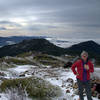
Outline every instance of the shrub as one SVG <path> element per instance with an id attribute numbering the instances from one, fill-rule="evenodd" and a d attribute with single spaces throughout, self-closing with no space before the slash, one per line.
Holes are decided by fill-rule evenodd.
<path id="1" fill-rule="evenodd" d="M 12 64 L 13 62 L 13 64 L 22 65 L 30 64 L 30 62 L 29 61 L 25 59 L 21 59 L 15 58 L 14 57 L 12 58 L 2 60 L 4 61 L 8 64 Z"/>
<path id="2" fill-rule="evenodd" d="M 2 92 L 4 91 L 5 93 L 6 89 L 17 88 L 18 88 L 20 85 L 22 89 L 27 91 L 28 96 L 34 98 L 40 98 L 55 97 L 61 95 L 61 91 L 59 87 L 51 85 L 50 83 L 42 79 L 34 77 L 29 77 L 31 78 L 24 78 L 18 79 L 6 80 L 1 84 L 0 88 Z"/>

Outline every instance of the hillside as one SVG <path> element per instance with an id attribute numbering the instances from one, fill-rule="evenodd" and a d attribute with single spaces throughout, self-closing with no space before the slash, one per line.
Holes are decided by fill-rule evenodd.
<path id="1" fill-rule="evenodd" d="M 0 49 L 0 57 L 7 56 L 15 56 L 22 53 L 31 51 L 35 51 L 44 53 L 52 55 L 59 55 L 63 54 L 65 49 L 58 47 L 48 41 L 44 39 L 33 39 L 29 40 L 24 40 L 21 42 L 20 43 L 11 45 L 5 46 L 1 48 Z"/>
<path id="2" fill-rule="evenodd" d="M 77 44 L 72 46 L 68 48 L 66 48 L 66 52 L 69 54 L 73 55 L 77 55 L 78 53 L 78 55 L 84 50 L 88 52 L 91 58 L 92 57 L 100 57 L 100 45 L 95 42 L 91 40 L 92 41 L 88 41 Z"/>
<path id="3" fill-rule="evenodd" d="M 69 48 L 66 49 L 60 48 L 54 45 L 48 41 L 44 39 L 34 39 L 30 40 L 25 40 L 22 42 L 21 43 L 3 47 L 0 52 L 4 52 L 2 51 L 5 50 L 5 53 L 14 54 L 18 56 L 12 57 L 4 57 L 0 58 L 0 76 L 1 74 L 0 81 L 0 100 L 12 100 L 13 97 L 13 100 L 60 100 L 78 100 L 78 87 L 76 82 L 76 78 L 74 74 L 72 72 L 69 65 L 66 69 L 64 66 L 68 61 L 72 61 L 77 58 L 74 57 L 76 56 L 69 56 L 71 55 L 63 56 L 53 56 L 54 54 L 52 53 L 57 53 L 57 51 L 59 55 L 61 54 L 68 53 L 68 49 L 72 49 L 74 50 L 73 46 Z M 98 87 L 100 83 L 100 79 L 97 78 L 99 78 L 100 68 L 96 68 L 95 66 L 95 72 L 92 76 L 92 80 L 91 81 L 93 85 L 91 89 L 92 90 L 95 83 L 97 85 L 96 90 L 92 93 L 93 99 L 93 100 L 97 100 L 99 99 L 99 95 L 100 93 Z M 100 47 L 99 46 L 99 45 L 92 41 L 88 41 L 88 42 L 77 44 L 80 45 L 80 46 L 76 48 L 77 47 L 74 45 L 77 51 L 77 49 L 81 50 L 91 44 L 90 49 L 92 45 L 96 44 L 98 46 L 94 48 Z M 49 53 L 53 55 L 43 54 L 41 53 Z M 15 52 L 18 52 L 14 50 L 22 51 L 17 53 Z M 84 96 L 85 100 L 87 100 L 86 97 L 87 96 Z M 78 52 L 75 51 L 76 55 Z M 79 49 L 79 48 L 81 45 L 82 47 Z M 29 51 L 33 51 L 34 52 L 29 52 Z M 74 54 L 70 52 L 70 54 Z M 87 46 L 85 45 L 88 44 Z M 25 53 L 22 52 L 27 52 Z M 58 51 L 59 49 L 59 53 Z"/>
<path id="4" fill-rule="evenodd" d="M 71 47 L 67 48 L 62 48 L 57 46 L 45 39 L 32 39 L 28 40 L 24 40 L 21 42 L 17 44 L 16 44 L 5 46 L 1 48 L 0 49 L 0 57 L 9 56 L 15 56 L 22 53 L 32 51 L 34 51 L 38 53 L 40 53 L 38 52 L 51 55 L 58 56 L 67 54 L 72 55 L 80 55 L 80 53 L 84 50 L 86 50 L 89 54 L 89 56 L 93 58 L 100 59 L 100 45 L 93 41 L 88 41 L 73 45 Z"/>
<path id="5" fill-rule="evenodd" d="M 18 43 L 26 39 L 28 40 L 29 39 L 34 39 L 47 38 L 44 36 L 12 36 L 10 37 L 0 37 L 0 47 L 2 47 L 6 45 L 10 45 Z"/>
<path id="6" fill-rule="evenodd" d="M 78 88 L 75 75 L 72 72 L 70 68 L 63 68 L 62 64 L 65 62 L 59 61 L 61 60 L 57 57 L 45 54 L 38 54 L 34 52 L 29 52 L 31 53 L 27 53 L 19 55 L 15 57 L 6 57 L 0 58 L 0 69 L 1 67 L 0 73 L 1 77 L 0 78 L 0 100 L 78 100 Z M 97 77 L 98 77 L 100 72 L 100 68 L 95 68 L 95 72 L 93 76 L 92 77 L 93 80 L 91 81 L 93 85 L 92 86 L 94 86 L 94 84 L 99 84 L 100 82 Z M 99 98 L 100 90 L 96 86 L 96 90 L 92 93 L 93 99 L 94 100 L 98 100 Z M 71 56 L 70 56 L 65 60 L 69 60 Z M 86 95 L 84 95 L 85 100 L 87 100 Z M 54 65 L 57 63 L 57 66 Z M 93 87 L 90 89 L 92 90 Z"/>

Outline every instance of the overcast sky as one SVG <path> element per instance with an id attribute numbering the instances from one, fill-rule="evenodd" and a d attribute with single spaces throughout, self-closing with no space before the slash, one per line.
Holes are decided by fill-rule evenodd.
<path id="1" fill-rule="evenodd" d="M 100 0 L 0 0 L 0 36 L 5 36 L 32 35 L 38 36 L 41 35 L 58 37 L 71 38 L 100 38 Z"/>

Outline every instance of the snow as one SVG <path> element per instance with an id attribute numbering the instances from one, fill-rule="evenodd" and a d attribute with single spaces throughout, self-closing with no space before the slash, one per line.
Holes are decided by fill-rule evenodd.
<path id="1" fill-rule="evenodd" d="M 94 74 L 93 72 L 92 77 L 95 77 L 100 79 L 100 68 L 95 68 L 94 70 Z"/>
<path id="2" fill-rule="evenodd" d="M 5 42 L 9 45 L 15 44 L 15 42 L 13 41 L 7 41 Z"/>
<path id="3" fill-rule="evenodd" d="M 33 67 L 37 67 L 36 66 L 30 65 L 19 65 L 21 66 L 17 66 L 16 68 L 12 68 L 8 69 L 16 73 L 21 73 L 26 71 Z"/>
<path id="4" fill-rule="evenodd" d="M 12 100 L 12 93 L 8 92 L 10 93 L 0 93 L 0 100 Z M 31 98 L 25 97 L 24 99 L 20 98 L 20 96 L 16 93 L 14 93 L 14 98 L 13 96 L 14 100 L 33 100 Z"/>
<path id="5" fill-rule="evenodd" d="M 7 98 L 5 93 L 0 93 L 0 97 L 1 95 L 0 100 L 8 100 L 8 98 Z"/>
<path id="6" fill-rule="evenodd" d="M 35 73 L 33 74 L 37 77 L 43 78 L 44 79 L 50 82 L 51 84 L 59 86 L 61 88 L 63 95 L 61 97 L 53 99 L 56 100 L 63 100 L 63 98 L 67 98 L 67 100 L 78 100 L 79 96 L 77 95 L 76 94 L 73 98 L 72 95 L 74 91 L 73 92 L 73 88 L 69 87 L 67 87 L 71 84 L 68 82 L 67 81 L 68 78 L 72 78 L 75 83 L 76 81 L 76 76 L 72 73 L 71 69 L 65 69 L 60 67 L 56 68 L 52 68 L 51 66 L 46 66 L 42 68 L 38 67 L 39 66 L 27 65 L 20 65 L 18 66 L 14 67 L 16 68 L 9 68 L 8 71 L 9 72 L 9 71 L 17 74 L 24 73 L 26 71 L 27 71 L 29 72 L 25 74 L 25 77 L 29 76 L 28 77 L 32 76 L 33 71 Z M 8 99 L 7 99 L 5 94 L 2 93 L 0 94 L 1 96 L 0 100 L 10 100 Z M 95 74 L 97 70 L 98 74 L 100 72 L 100 68 L 95 68 Z M 67 88 L 69 91 L 70 89 L 70 93 L 66 93 Z M 10 78 L 11 78 L 11 74 L 12 73 L 7 73 L 10 74 L 10 75 L 7 76 Z M 97 98 L 93 98 L 93 100 L 98 100 Z M 86 95 L 84 100 L 87 100 Z M 17 77 L 18 79 L 18 76 Z"/>

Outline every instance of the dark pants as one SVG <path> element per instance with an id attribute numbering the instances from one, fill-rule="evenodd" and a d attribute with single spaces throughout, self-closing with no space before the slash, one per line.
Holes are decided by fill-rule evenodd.
<path id="1" fill-rule="evenodd" d="M 80 100 L 84 100 L 83 93 L 84 87 L 86 92 L 87 98 L 88 100 L 92 100 L 91 94 L 91 90 L 90 81 L 84 82 L 78 79 L 77 80 L 79 90 L 79 94 Z"/>

